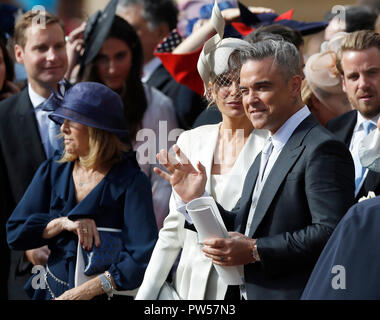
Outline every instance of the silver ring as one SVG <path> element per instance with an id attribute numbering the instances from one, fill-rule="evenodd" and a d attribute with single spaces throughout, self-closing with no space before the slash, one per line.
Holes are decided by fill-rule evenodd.
<path id="1" fill-rule="evenodd" d="M 220 259 L 221 261 L 225 261 L 226 257 L 225 259 L 225 256 L 221 256 Z"/>
<path id="2" fill-rule="evenodd" d="M 88 229 L 87 228 L 83 228 L 82 231 L 85 235 L 86 234 L 88 233 Z"/>

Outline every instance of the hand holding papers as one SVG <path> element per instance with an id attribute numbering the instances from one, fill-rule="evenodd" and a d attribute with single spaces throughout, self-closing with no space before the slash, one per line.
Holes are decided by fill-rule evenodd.
<path id="1" fill-rule="evenodd" d="M 229 238 L 229 235 L 224 224 L 219 211 L 212 197 L 202 197 L 192 201 L 187 204 L 186 209 L 192 220 L 198 233 L 198 239 L 202 242 L 207 238 L 214 237 L 225 238 Z M 243 283 L 241 273 L 238 266 L 219 266 L 214 264 L 215 267 L 219 275 L 226 284 L 231 285 L 238 285 Z"/>

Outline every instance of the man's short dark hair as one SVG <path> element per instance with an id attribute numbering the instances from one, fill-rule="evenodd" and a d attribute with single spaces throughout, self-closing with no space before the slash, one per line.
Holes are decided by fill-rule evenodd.
<path id="1" fill-rule="evenodd" d="M 267 39 L 272 35 L 277 35 L 281 36 L 280 40 L 282 39 L 289 42 L 293 44 L 298 48 L 303 45 L 304 45 L 304 41 L 301 33 L 297 30 L 293 29 L 289 27 L 278 24 L 274 24 L 266 26 L 262 26 L 258 28 L 245 37 L 244 39 L 250 43 L 253 43 Z"/>
<path id="2" fill-rule="evenodd" d="M 239 68 L 248 61 L 260 61 L 268 58 L 272 58 L 274 63 L 279 67 L 279 70 L 282 74 L 284 80 L 287 80 L 296 75 L 303 76 L 301 56 L 298 49 L 291 43 L 285 40 L 271 39 L 266 39 L 252 44 L 249 47 L 236 49 L 231 55 L 228 62 L 231 70 Z"/>
<path id="3" fill-rule="evenodd" d="M 365 5 L 344 5 L 345 22 L 346 26 L 344 31 L 349 33 L 361 30 L 374 30 L 377 17 L 377 11 Z M 325 20 L 331 20 L 335 18 L 339 13 L 334 13 L 328 12 L 325 16 Z"/>
<path id="4" fill-rule="evenodd" d="M 176 28 L 178 20 L 178 9 L 176 3 L 172 0 L 118 0 L 118 10 L 122 11 L 125 8 L 136 5 L 141 5 L 143 10 L 142 14 L 145 20 L 147 21 L 151 28 L 155 28 L 161 24 L 166 23 L 169 27 L 170 30 Z"/>

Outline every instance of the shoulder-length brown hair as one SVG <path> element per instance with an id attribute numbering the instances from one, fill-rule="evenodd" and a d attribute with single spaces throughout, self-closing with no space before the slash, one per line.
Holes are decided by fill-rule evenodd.
<path id="1" fill-rule="evenodd" d="M 106 131 L 97 128 L 87 127 L 89 134 L 89 154 L 83 159 L 81 159 L 81 165 L 87 168 L 98 168 L 106 166 L 112 166 L 122 160 L 122 153 L 130 151 L 131 147 L 128 145 L 123 143 L 116 135 Z M 74 161 L 78 159 L 78 156 L 65 151 L 63 155 L 59 161 L 57 161 L 61 163 Z"/>
<path id="2" fill-rule="evenodd" d="M 130 24 L 119 16 L 115 16 L 112 26 L 107 38 L 116 38 L 126 43 L 131 50 L 132 54 L 131 68 L 128 77 L 125 81 L 125 85 L 119 93 L 124 105 L 124 112 L 131 140 L 134 140 L 137 132 L 141 127 L 141 123 L 145 112 L 147 108 L 147 102 L 144 87 L 141 81 L 141 75 L 143 63 L 143 56 L 142 45 L 136 32 Z M 97 57 L 87 65 L 79 76 L 79 81 L 92 81 L 102 83 L 98 74 L 96 65 Z"/>

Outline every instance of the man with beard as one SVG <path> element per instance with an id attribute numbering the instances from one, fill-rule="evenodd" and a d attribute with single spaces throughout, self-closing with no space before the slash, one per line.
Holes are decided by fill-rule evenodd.
<path id="1" fill-rule="evenodd" d="M 337 67 L 342 76 L 343 82 L 343 88 L 354 110 L 340 116 L 328 122 L 326 127 L 335 134 L 337 138 L 343 141 L 350 150 L 355 164 L 355 194 L 356 200 L 363 196 L 367 196 L 368 192 L 372 190 L 376 194 L 380 194 L 380 174 L 363 168 L 359 161 L 358 152 L 358 146 L 362 139 L 371 131 L 376 128 L 376 124 L 380 114 L 380 35 L 373 31 L 363 30 L 348 34 L 343 42 L 337 62 Z"/>

